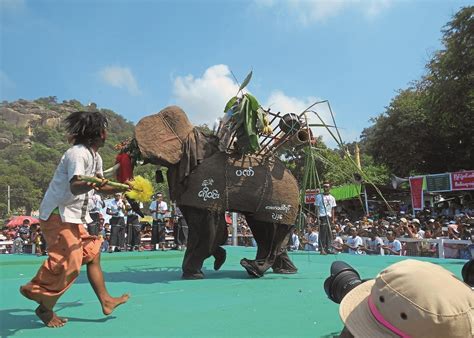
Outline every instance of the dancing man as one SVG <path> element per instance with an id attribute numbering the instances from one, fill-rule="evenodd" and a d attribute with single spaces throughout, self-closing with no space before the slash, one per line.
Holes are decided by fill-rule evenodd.
<path id="1" fill-rule="evenodd" d="M 70 114 L 65 120 L 65 127 L 68 134 L 68 139 L 75 144 L 65 152 L 60 161 L 40 206 L 40 226 L 47 243 L 49 257 L 42 265 L 33 279 L 28 283 L 19 288 L 22 295 L 40 304 L 35 312 L 47 327 L 62 327 L 68 320 L 57 316 L 53 309 L 59 298 L 74 282 L 79 274 L 81 265 L 86 264 L 88 279 L 101 304 L 102 310 L 105 315 L 110 315 L 117 306 L 126 302 L 129 297 L 127 293 L 119 297 L 112 297 L 106 289 L 100 262 L 100 250 L 102 239 L 91 235 L 87 232 L 83 224 L 92 223 L 88 210 L 88 201 L 95 191 L 109 194 L 117 191 L 107 184 L 107 180 L 103 180 L 101 186 L 79 180 L 80 175 L 102 177 L 102 160 L 97 150 L 104 145 L 107 135 L 106 129 L 108 124 L 105 116 L 99 112 L 80 111 Z"/>

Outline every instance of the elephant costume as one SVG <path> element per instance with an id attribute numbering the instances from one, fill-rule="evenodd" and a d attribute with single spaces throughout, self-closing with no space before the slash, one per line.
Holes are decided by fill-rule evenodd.
<path id="1" fill-rule="evenodd" d="M 225 211 L 234 211 L 244 214 L 257 244 L 257 254 L 254 260 L 242 259 L 241 264 L 251 276 L 260 277 L 271 267 L 275 273 L 296 273 L 297 269 L 293 264 L 287 254 L 286 247 L 291 231 L 294 226 L 299 207 L 299 192 L 296 180 L 277 157 L 262 157 L 247 155 L 231 154 L 219 151 L 217 137 L 204 135 L 191 125 L 186 115 L 178 106 L 164 108 L 160 113 L 143 118 L 136 126 L 135 135 L 142 156 L 147 162 L 168 167 L 168 181 L 171 199 L 175 200 L 183 214 L 189 227 L 188 244 L 182 266 L 183 270 L 183 278 L 198 279 L 203 277 L 202 268 L 204 260 L 211 256 L 215 257 L 214 269 L 219 270 L 226 258 L 225 250 L 221 246 L 226 242 L 228 234 L 225 219 Z"/>

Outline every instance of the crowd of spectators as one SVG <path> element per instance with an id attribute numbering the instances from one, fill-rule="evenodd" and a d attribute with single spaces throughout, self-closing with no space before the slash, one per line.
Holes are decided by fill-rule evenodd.
<path id="1" fill-rule="evenodd" d="M 345 253 L 361 255 L 397 255 L 438 257 L 439 253 L 439 239 L 463 240 L 470 241 L 470 245 L 456 243 L 452 241 L 443 245 L 445 258 L 457 258 L 468 259 L 474 256 L 474 208 L 446 203 L 439 208 L 426 208 L 414 217 L 402 210 L 391 216 L 377 216 L 373 218 L 365 216 L 351 221 L 343 211 L 331 224 L 331 245 L 328 253 Z M 94 204 L 90 207 L 94 222 L 87 225 L 88 233 L 104 238 L 102 252 L 185 249 L 188 230 L 185 221 L 179 209 L 171 203 L 164 202 L 162 194 L 157 194 L 155 200 L 145 212 L 153 217 L 151 222 L 142 222 L 125 198 L 118 194 L 115 198 L 107 203 L 103 202 L 98 195 L 90 202 Z M 0 233 L 0 253 L 32 253 L 38 255 L 45 255 L 47 251 L 46 244 L 38 224 L 25 219 L 23 224 L 17 227 L 5 229 Z M 320 219 L 313 214 L 307 214 L 301 228 L 295 228 L 287 245 L 290 252 L 299 250 L 320 252 Z M 237 245 L 248 246 L 257 246 L 250 229 L 243 215 L 237 214 Z M 228 244 L 232 244 L 232 222 L 230 214 L 226 213 L 229 237 Z M 104 221 L 106 213 L 110 216 L 109 222 Z M 7 245 L 1 243 L 12 243 Z"/>
<path id="2" fill-rule="evenodd" d="M 448 208 L 443 208 L 439 214 L 427 209 L 417 213 L 415 218 L 401 210 L 396 216 L 381 217 L 376 220 L 365 216 L 354 221 L 343 216 L 337 219 L 331 226 L 332 243 L 330 253 L 336 253 L 345 252 L 351 254 L 424 256 L 438 257 L 438 247 L 439 239 L 461 240 L 470 241 L 470 245 L 456 243 L 452 241 L 444 244 L 444 252 L 445 258 L 455 258 L 470 259 L 474 253 L 474 210 L 467 208 L 454 210 L 451 206 L 452 213 L 448 212 Z M 295 231 L 289 244 L 289 250 L 319 251 L 319 233 L 320 225 L 315 217 L 308 214 L 305 218 L 305 224 L 303 229 Z"/>

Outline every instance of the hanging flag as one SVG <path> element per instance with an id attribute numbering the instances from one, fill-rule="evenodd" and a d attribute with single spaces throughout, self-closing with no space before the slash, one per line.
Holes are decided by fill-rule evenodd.
<path id="1" fill-rule="evenodd" d="M 424 177 L 422 176 L 419 176 L 415 177 L 410 177 L 409 179 L 410 183 L 411 195 L 412 206 L 413 210 L 422 210 L 423 208 L 423 181 Z"/>

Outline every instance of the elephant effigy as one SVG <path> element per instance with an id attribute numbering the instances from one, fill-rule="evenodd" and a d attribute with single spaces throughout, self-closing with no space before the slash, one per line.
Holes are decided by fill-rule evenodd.
<path id="1" fill-rule="evenodd" d="M 142 157 L 146 162 L 168 168 L 167 175 L 171 199 L 176 201 L 189 226 L 188 244 L 182 264 L 183 278 L 192 279 L 203 278 L 202 268 L 204 260 L 211 256 L 215 256 L 214 269 L 219 270 L 226 258 L 226 253 L 222 246 L 228 238 L 225 211 L 233 211 L 241 213 L 245 216 L 257 244 L 257 251 L 255 259 L 242 259 L 241 264 L 251 276 L 260 277 L 271 267 L 275 273 L 296 273 L 297 269 L 292 262 L 286 252 L 286 245 L 297 216 L 299 207 L 299 192 L 296 179 L 277 157 L 271 156 L 244 155 L 219 151 L 219 139 L 213 135 L 205 135 L 192 126 L 183 110 L 176 106 L 170 106 L 158 113 L 141 119 L 135 128 L 135 138 Z"/>

